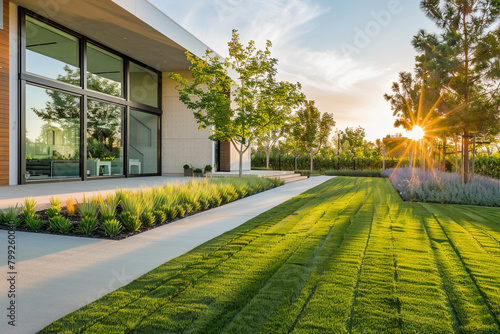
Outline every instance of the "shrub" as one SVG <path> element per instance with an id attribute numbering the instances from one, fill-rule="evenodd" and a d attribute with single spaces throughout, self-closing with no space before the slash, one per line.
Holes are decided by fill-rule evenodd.
<path id="1" fill-rule="evenodd" d="M 153 212 L 147 212 L 143 214 L 141 218 L 142 220 L 142 225 L 148 227 L 154 225 L 155 221 L 155 216 Z"/>
<path id="2" fill-rule="evenodd" d="M 473 180 L 466 184 L 461 184 L 461 175 L 435 171 L 423 172 L 418 169 L 404 168 L 385 170 L 382 174 L 390 179 L 394 187 L 405 201 L 430 202 L 473 205 L 492 206 L 500 206 L 500 181 L 485 177 L 476 175 Z"/>
<path id="3" fill-rule="evenodd" d="M 32 230 L 37 230 L 41 229 L 42 225 L 42 222 L 38 215 L 34 214 L 32 215 L 28 215 L 24 217 L 25 222 L 29 229 L 30 228 Z"/>
<path id="4" fill-rule="evenodd" d="M 210 207 L 217 207 L 221 205 L 222 201 L 222 199 L 219 193 L 213 192 L 208 198 L 209 204 L 210 202 Z"/>
<path id="5" fill-rule="evenodd" d="M 49 220 L 50 228 L 55 231 L 59 232 L 63 234 L 68 234 L 69 232 L 73 227 L 72 223 L 67 219 L 61 216 L 55 216 Z"/>
<path id="6" fill-rule="evenodd" d="M 154 218 L 155 223 L 158 224 L 162 224 L 166 219 L 166 215 L 164 211 L 160 210 L 157 210 L 153 212 Z"/>
<path id="7" fill-rule="evenodd" d="M 133 216 L 129 211 L 125 211 L 120 214 L 120 219 L 124 227 L 128 230 L 132 232 L 134 232 L 138 230 L 141 226 L 141 221 L 138 216 Z"/>
<path id="8" fill-rule="evenodd" d="M 49 220 L 59 215 L 60 209 L 56 208 L 58 207 L 52 207 L 52 206 L 47 209 L 46 210 L 45 212 Z"/>
<path id="9" fill-rule="evenodd" d="M 191 168 L 189 164 L 184 164 L 183 167 L 184 169 L 188 169 Z"/>
<path id="10" fill-rule="evenodd" d="M 97 228 L 98 222 L 96 217 L 92 217 L 88 216 L 83 218 L 82 219 L 79 224 L 79 228 L 82 233 L 85 234 L 92 234 Z"/>
<path id="11" fill-rule="evenodd" d="M 101 217 L 101 221 L 107 220 L 111 220 L 115 218 L 116 210 L 120 201 L 120 200 L 119 196 L 115 195 L 109 194 L 106 197 L 106 202 L 101 196 L 98 202 L 99 210 Z"/>
<path id="12" fill-rule="evenodd" d="M 86 200 L 85 196 L 83 196 L 83 200 L 81 204 L 79 206 L 78 210 L 82 219 L 86 217 L 90 217 L 97 218 L 98 214 L 99 204 L 98 205 L 99 202 L 97 198 L 96 199 Z"/>
<path id="13" fill-rule="evenodd" d="M 50 198 L 50 203 L 52 208 L 56 208 L 54 209 L 57 210 L 58 214 L 61 210 L 61 200 L 57 198 L 53 197 Z"/>
<path id="14" fill-rule="evenodd" d="M 122 198 L 121 203 L 122 210 L 125 212 L 129 212 L 133 217 L 139 218 L 144 212 L 146 208 L 145 205 L 143 198 L 140 194 L 131 194 L 133 195 L 126 196 Z"/>
<path id="15" fill-rule="evenodd" d="M 74 199 L 70 197 L 70 198 L 67 199 L 66 204 L 66 209 L 68 216 L 74 216 L 76 208 Z"/>
<path id="16" fill-rule="evenodd" d="M 284 181 L 279 178 L 268 178 L 272 183 L 274 187 L 278 187 L 284 185 L 285 183 L 285 181 Z"/>
<path id="17" fill-rule="evenodd" d="M 219 189 L 220 195 L 224 203 L 228 203 L 234 200 L 238 199 L 238 195 L 233 185 L 231 184 L 222 184 Z"/>
<path id="18" fill-rule="evenodd" d="M 175 219 L 178 215 L 178 209 L 177 205 L 171 206 L 166 206 L 162 207 L 162 210 L 165 214 L 167 218 L 171 220 Z"/>
<path id="19" fill-rule="evenodd" d="M 0 217 L 2 220 L 2 224 L 6 225 L 8 226 L 13 225 L 16 227 L 20 226 L 22 220 L 18 217 L 22 209 L 22 207 L 18 207 L 17 203 L 15 207 L 10 206 L 7 210 L 4 211 L 0 210 L 2 213 Z"/>
<path id="20" fill-rule="evenodd" d="M 118 220 L 114 219 L 110 219 L 108 220 L 104 220 L 101 225 L 102 229 L 104 230 L 105 234 L 112 238 L 119 234 L 120 234 L 123 229 L 122 225 L 121 224 Z"/>
<path id="21" fill-rule="evenodd" d="M 302 177 L 303 176 L 317 176 L 321 175 L 321 172 L 316 170 L 310 171 L 312 170 L 297 170 L 296 173 L 300 173 Z"/>
<path id="22" fill-rule="evenodd" d="M 196 174 L 202 174 L 203 173 L 202 169 L 198 168 L 197 168 L 192 171 Z"/>
<path id="23" fill-rule="evenodd" d="M 209 173 L 212 172 L 212 166 L 210 165 L 206 165 L 204 168 L 205 173 Z"/>
<path id="24" fill-rule="evenodd" d="M 382 177 L 382 173 L 381 171 L 373 170 L 367 170 L 363 171 L 359 170 L 330 170 L 325 173 L 325 174 L 331 176 L 341 176 L 362 177 Z"/>
<path id="25" fill-rule="evenodd" d="M 182 218 L 184 217 L 186 213 L 185 208 L 181 205 L 176 205 L 175 208 L 178 217 Z"/>
<path id="26" fill-rule="evenodd" d="M 34 198 L 25 198 L 24 201 L 24 208 L 22 212 L 21 211 L 21 215 L 25 220 L 27 217 L 31 217 L 35 215 L 35 211 L 36 201 Z"/>

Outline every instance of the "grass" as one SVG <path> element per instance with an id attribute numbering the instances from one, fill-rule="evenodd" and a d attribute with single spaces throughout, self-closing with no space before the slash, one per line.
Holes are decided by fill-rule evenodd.
<path id="1" fill-rule="evenodd" d="M 166 263 L 119 289 L 48 326 L 43 333 L 286 333 L 500 333 L 500 208 L 403 202 L 387 179 L 339 177 L 318 186 L 173 260 Z"/>

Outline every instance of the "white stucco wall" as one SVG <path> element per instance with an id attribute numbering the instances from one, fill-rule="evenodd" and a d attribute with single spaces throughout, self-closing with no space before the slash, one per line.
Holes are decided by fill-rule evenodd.
<path id="1" fill-rule="evenodd" d="M 19 105 L 18 82 L 18 18 L 18 6 L 12 3 L 9 3 L 9 64 L 9 148 L 9 185 L 18 185 L 18 171 L 19 167 L 18 163 L 19 141 L 19 113 L 18 109 Z"/>
<path id="2" fill-rule="evenodd" d="M 209 135 L 209 130 L 200 130 L 194 116 L 192 111 L 186 108 L 184 104 L 179 100 L 179 96 L 177 90 L 175 89 L 176 83 L 168 78 L 168 73 L 163 73 L 163 80 L 162 103 L 163 108 L 162 123 L 162 174 L 176 174 L 183 173 L 183 164 L 189 164 L 196 168 L 204 168 L 205 165 L 214 165 L 214 146 L 212 141 L 208 139 Z M 191 73 L 187 71 L 180 73 L 187 78 Z"/>
<path id="3" fill-rule="evenodd" d="M 230 170 L 233 171 L 239 171 L 239 154 L 236 149 L 232 144 L 231 146 L 231 159 Z M 251 149 L 248 149 L 243 155 L 243 166 L 242 171 L 247 171 L 251 170 Z"/>

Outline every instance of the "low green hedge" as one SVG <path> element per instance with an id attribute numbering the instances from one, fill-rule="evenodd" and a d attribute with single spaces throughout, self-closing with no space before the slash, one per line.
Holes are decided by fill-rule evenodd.
<path id="1" fill-rule="evenodd" d="M 330 170 L 325 172 L 325 174 L 329 176 L 340 176 L 361 177 L 382 177 L 381 172 L 382 171 L 376 170 L 363 170 L 365 171 L 359 170 Z"/>

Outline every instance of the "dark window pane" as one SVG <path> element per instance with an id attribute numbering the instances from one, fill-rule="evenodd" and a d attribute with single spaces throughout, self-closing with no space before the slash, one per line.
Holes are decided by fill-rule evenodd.
<path id="1" fill-rule="evenodd" d="M 150 70 L 134 63 L 130 61 L 130 99 L 133 101 L 145 104 L 154 107 L 158 107 L 158 77 L 157 73 Z"/>
<path id="2" fill-rule="evenodd" d="M 75 85 L 80 86 L 79 42 L 78 38 L 47 24 L 29 16 L 26 16 L 26 71 L 35 74 Z"/>
<path id="3" fill-rule="evenodd" d="M 130 110 L 130 127 L 129 162 L 129 168 L 130 174 L 145 174 L 158 173 L 158 116 L 149 114 L 135 110 Z"/>
<path id="4" fill-rule="evenodd" d="M 80 141 L 80 98 L 57 91 L 26 85 L 26 136 L 25 140 L 26 160 L 26 168 L 25 175 L 27 180 L 60 178 L 79 177 L 80 173 L 79 169 L 80 163 L 79 155 Z"/>
<path id="5" fill-rule="evenodd" d="M 123 77 L 123 59 L 116 55 L 103 49 L 89 43 L 87 45 L 87 66 L 88 70 L 87 75 L 87 88 L 118 97 L 122 97 Z"/>
<path id="6" fill-rule="evenodd" d="M 123 175 L 123 154 L 122 123 L 123 107 L 112 104 L 94 100 L 88 100 L 87 111 L 87 176 Z"/>

